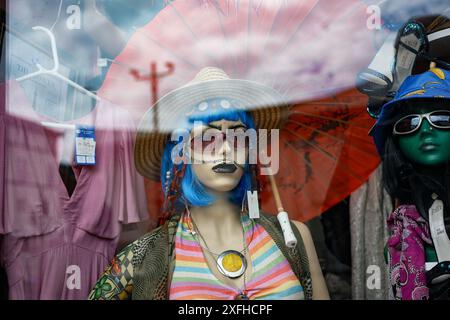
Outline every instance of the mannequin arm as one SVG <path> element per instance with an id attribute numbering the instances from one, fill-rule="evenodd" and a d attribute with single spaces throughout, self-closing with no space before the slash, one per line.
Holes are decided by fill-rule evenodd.
<path id="1" fill-rule="evenodd" d="M 293 221 L 301 235 L 303 240 L 308 257 L 309 264 L 312 282 L 313 288 L 313 300 L 328 300 L 330 299 L 328 291 L 322 272 L 315 248 L 313 240 L 310 232 L 307 226 L 302 223 L 297 221 Z"/>
<path id="2" fill-rule="evenodd" d="M 114 258 L 112 263 L 108 266 L 95 285 L 88 297 L 89 300 L 130 300 L 133 286 L 133 268 L 132 264 L 133 252 L 133 244 L 126 247 L 118 254 Z"/>

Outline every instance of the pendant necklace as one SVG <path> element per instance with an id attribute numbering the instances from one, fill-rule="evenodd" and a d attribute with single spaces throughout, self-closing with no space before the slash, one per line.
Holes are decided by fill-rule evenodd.
<path id="1" fill-rule="evenodd" d="M 200 245 L 200 238 L 206 247 L 204 247 L 213 257 L 216 262 L 216 266 L 219 272 L 223 275 L 231 279 L 236 279 L 244 275 L 244 287 L 243 292 L 239 293 L 235 298 L 237 300 L 247 300 L 249 299 L 245 292 L 245 274 L 248 264 L 247 259 L 245 255 L 247 251 L 247 245 L 245 239 L 245 229 L 243 229 L 243 239 L 244 249 L 240 251 L 234 250 L 226 250 L 219 254 L 211 251 L 208 246 L 205 240 L 199 231 L 199 230 L 188 210 L 189 218 L 192 223 L 193 229 L 191 229 L 191 234 L 195 236 L 198 235 L 197 241 Z M 252 240 L 253 238 L 253 225 L 252 227 Z"/>

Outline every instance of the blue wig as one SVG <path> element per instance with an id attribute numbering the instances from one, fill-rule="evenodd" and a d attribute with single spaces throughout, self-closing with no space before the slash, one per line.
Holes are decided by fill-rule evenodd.
<path id="1" fill-rule="evenodd" d="M 187 164 L 185 170 L 184 176 L 181 183 L 182 199 L 177 199 L 177 205 L 184 206 L 184 201 L 193 206 L 207 206 L 213 203 L 215 199 L 213 195 L 209 194 L 204 185 L 196 177 L 192 169 L 191 164 Z M 188 131 L 192 130 L 194 123 L 199 121 L 207 125 L 211 122 L 223 120 L 234 121 L 240 121 L 249 129 L 255 129 L 252 117 L 244 111 L 231 108 L 226 110 L 224 109 L 216 110 L 213 112 L 206 112 L 196 115 L 190 116 L 188 120 Z M 251 174 L 248 163 L 244 166 L 245 172 L 239 183 L 230 193 L 230 200 L 237 204 L 241 204 L 246 195 L 246 191 L 251 189 Z M 168 171 L 173 172 L 174 166 L 181 168 L 182 164 L 174 164 L 171 157 L 173 149 L 178 142 L 169 141 L 166 146 L 163 155 L 161 167 L 161 178 L 162 186 L 166 185 L 167 181 L 166 172 Z M 164 193 L 166 192 L 163 187 Z"/>

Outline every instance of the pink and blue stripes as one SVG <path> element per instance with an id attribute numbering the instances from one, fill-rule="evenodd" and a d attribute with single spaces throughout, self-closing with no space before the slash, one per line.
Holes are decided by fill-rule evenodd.
<path id="1" fill-rule="evenodd" d="M 246 283 L 246 292 L 250 299 L 266 299 L 270 300 L 279 299 L 291 300 L 304 299 L 303 289 L 285 257 L 267 232 L 259 225 L 252 222 L 246 214 L 242 218 L 247 242 L 251 256 L 253 273 Z M 241 291 L 222 282 L 211 272 L 207 264 L 201 247 L 189 230 L 190 221 L 188 215 L 184 214 L 178 227 L 176 236 L 175 267 L 170 290 L 170 299 L 175 300 L 210 299 L 217 299 L 222 300 L 233 299 Z"/>

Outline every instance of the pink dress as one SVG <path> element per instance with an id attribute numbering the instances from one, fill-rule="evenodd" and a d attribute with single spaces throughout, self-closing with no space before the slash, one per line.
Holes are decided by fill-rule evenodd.
<path id="1" fill-rule="evenodd" d="M 143 178 L 135 170 L 132 150 L 134 137 L 133 122 L 126 112 L 102 99 L 90 114 L 76 121 L 77 124 L 95 125 L 96 139 L 96 166 L 72 166 L 77 182 L 75 189 L 70 197 L 59 173 L 59 162 L 55 155 L 58 149 L 56 144 L 63 131 L 50 130 L 41 125 L 42 117 L 35 113 L 19 84 L 14 81 L 1 86 L 1 101 L 7 101 L 6 106 L 2 104 L 0 111 L 0 145 L 2 149 L 0 156 L 0 261 L 6 270 L 8 277 L 10 299 L 85 299 L 98 278 L 115 254 L 122 224 L 136 223 L 148 218 Z"/>

